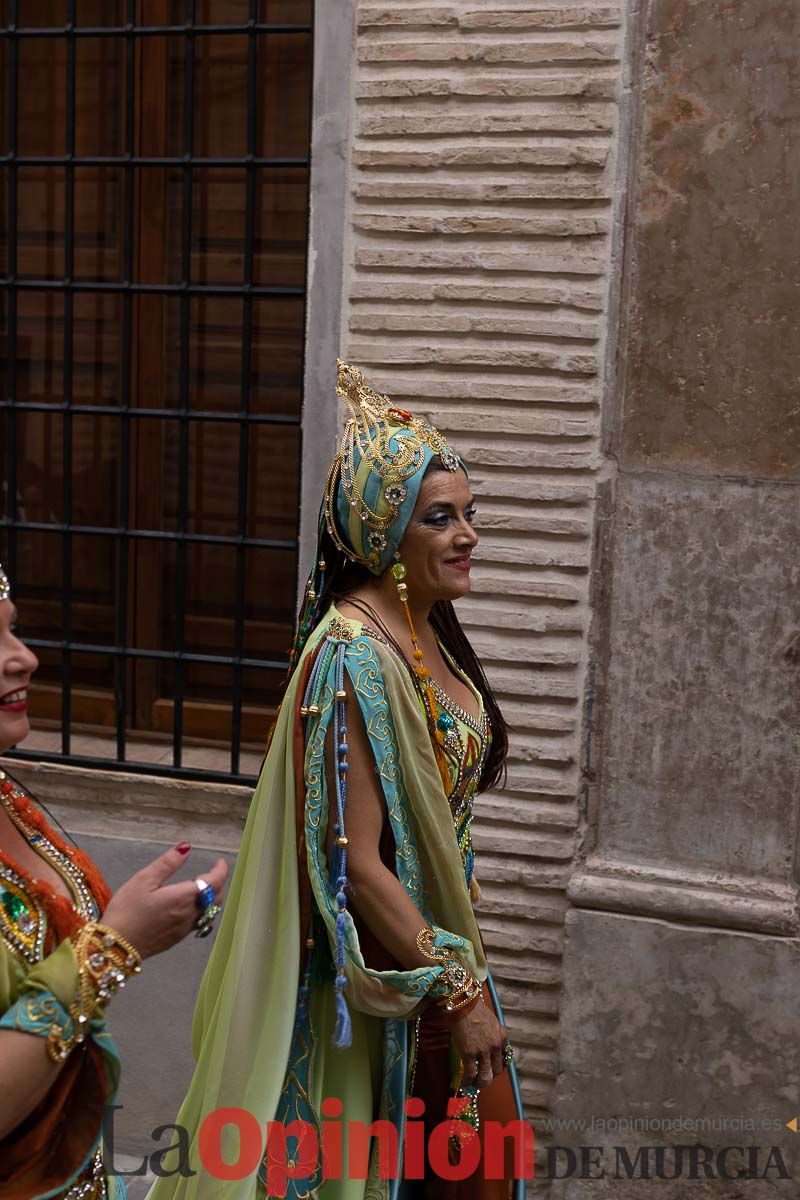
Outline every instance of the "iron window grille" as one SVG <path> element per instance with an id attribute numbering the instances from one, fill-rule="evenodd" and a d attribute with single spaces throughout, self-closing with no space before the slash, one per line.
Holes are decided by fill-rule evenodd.
<path id="1" fill-rule="evenodd" d="M 0 156 L 7 178 L 7 270 L 0 282 L 0 302 L 6 303 L 7 393 L 0 398 L 0 411 L 6 410 L 6 513 L 0 520 L 6 534 L 5 562 L 14 587 L 18 533 L 39 531 L 60 535 L 62 550 L 61 638 L 25 638 L 29 645 L 61 654 L 61 754 L 14 749 L 15 758 L 172 777 L 250 783 L 254 776 L 240 772 L 243 671 L 286 670 L 288 658 L 247 657 L 244 652 L 246 550 L 298 551 L 298 539 L 247 537 L 249 438 L 257 425 L 301 425 L 300 415 L 251 412 L 250 360 L 253 331 L 253 301 L 261 297 L 299 297 L 305 307 L 306 287 L 258 285 L 253 278 L 257 177 L 276 168 L 309 168 L 311 157 L 269 157 L 256 154 L 258 38 L 278 34 L 313 35 L 313 23 L 271 23 L 258 20 L 259 0 L 249 0 L 249 19 L 239 24 L 200 24 L 196 19 L 197 0 L 187 0 L 185 23 L 165 25 L 137 23 L 138 0 L 124 0 L 126 22 L 116 25 L 78 25 L 75 0 L 67 0 L 67 23 L 59 27 L 26 27 L 18 24 L 19 0 L 8 0 L 8 22 L 0 28 L 0 44 L 7 44 L 6 122 L 8 152 Z M 245 155 L 204 157 L 195 154 L 195 59 L 198 40 L 215 35 L 247 38 L 247 149 Z M 197 168 L 237 167 L 245 170 L 244 275 L 238 286 L 192 281 L 192 188 Z M 189 393 L 189 328 L 192 297 L 225 296 L 241 298 L 243 315 L 239 411 L 229 412 L 191 409 Z M 167 35 L 184 39 L 183 154 L 160 157 L 135 153 L 135 54 L 138 40 Z M 76 46 L 81 38 L 118 39 L 125 48 L 124 153 L 117 155 L 76 154 Z M 18 146 L 19 48 L 23 39 L 63 39 L 66 47 L 66 153 L 61 155 L 22 155 Z M 238 492 L 235 528 L 222 535 L 192 533 L 187 529 L 189 428 L 195 420 L 238 426 Z M 133 268 L 134 191 L 137 172 L 151 166 L 177 168 L 182 174 L 181 278 L 178 282 L 136 283 Z M 115 281 L 75 278 L 75 170 L 84 166 L 119 167 L 123 174 L 123 280 Z M 122 296 L 122 392 L 119 405 L 84 405 L 73 401 L 73 321 L 76 295 L 113 293 Z M 130 371 L 133 298 L 139 293 L 177 297 L 180 314 L 178 407 L 145 409 L 132 403 Z M 187 549 L 191 544 L 224 545 L 236 551 L 234 651 L 229 655 L 195 653 L 184 648 Z M 64 168 L 64 278 L 26 279 L 17 274 L 18 171 L 33 166 Z M 80 414 L 114 418 L 121 423 L 121 464 L 119 480 L 119 522 L 108 526 L 76 523 L 73 518 L 72 418 Z M 130 436 L 134 422 L 178 421 L 178 517 L 176 530 L 137 529 L 128 523 L 131 507 Z M 64 296 L 63 399 L 59 404 L 17 399 L 17 311 L 20 294 L 33 291 Z M 173 650 L 148 649 L 128 643 L 128 575 L 131 545 L 138 539 L 175 544 L 175 645 Z M 17 415 L 25 411 L 63 414 L 63 522 L 26 521 L 17 503 Z M 232 669 L 230 771 L 206 770 L 183 766 L 185 667 L 193 662 Z M 174 664 L 172 765 L 136 763 L 126 756 L 127 664 L 148 661 Z M 118 546 L 116 642 L 112 645 L 76 640 L 72 636 L 73 539 L 76 535 L 110 539 Z M 116 758 L 97 758 L 71 752 L 72 659 L 74 654 L 111 656 L 115 660 Z"/>

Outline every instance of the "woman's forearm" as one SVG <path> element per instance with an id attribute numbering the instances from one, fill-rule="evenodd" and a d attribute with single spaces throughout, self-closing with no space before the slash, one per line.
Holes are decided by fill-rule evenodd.
<path id="1" fill-rule="evenodd" d="M 416 943 L 416 935 L 427 924 L 400 882 L 377 856 L 372 863 L 358 864 L 350 860 L 348 867 L 352 906 L 384 948 L 406 969 L 432 965 L 420 951 Z"/>
<path id="2" fill-rule="evenodd" d="M 7 1138 L 44 1098 L 55 1082 L 64 1064 L 52 1062 L 47 1053 L 45 1039 L 28 1033 L 0 1029 L 0 1139 Z"/>

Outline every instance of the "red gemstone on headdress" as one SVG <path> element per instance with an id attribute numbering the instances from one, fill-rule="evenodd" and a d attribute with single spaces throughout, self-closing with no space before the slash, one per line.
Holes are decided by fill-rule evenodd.
<path id="1" fill-rule="evenodd" d="M 401 423 L 407 423 L 413 420 L 413 415 L 405 410 L 397 407 L 394 407 L 388 410 L 388 415 L 395 418 Z"/>
<path id="2" fill-rule="evenodd" d="M 4 794 L 9 794 L 14 791 L 14 785 L 11 781 L 7 780 L 0 784 L 0 791 Z"/>

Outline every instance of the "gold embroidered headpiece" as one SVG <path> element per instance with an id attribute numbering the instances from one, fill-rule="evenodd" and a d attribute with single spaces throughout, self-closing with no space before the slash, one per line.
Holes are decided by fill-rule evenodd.
<path id="1" fill-rule="evenodd" d="M 0 565 L 0 602 L 4 601 L 10 598 L 10 583 L 1 563 Z"/>
<path id="2" fill-rule="evenodd" d="M 347 407 L 348 416 L 338 452 L 332 462 L 325 489 L 324 506 L 327 529 L 338 548 L 350 558 L 367 566 L 375 574 L 381 574 L 389 565 L 413 511 L 422 479 L 431 460 L 437 456 L 445 468 L 454 472 L 463 464 L 437 428 L 394 405 L 389 397 L 370 388 L 360 370 L 337 359 L 338 374 L 336 391 Z"/>

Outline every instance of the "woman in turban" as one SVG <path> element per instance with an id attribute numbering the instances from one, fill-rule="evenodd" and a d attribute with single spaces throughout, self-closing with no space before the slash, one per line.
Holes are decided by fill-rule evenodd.
<path id="1" fill-rule="evenodd" d="M 474 1200 L 509 1198 L 515 1185 L 513 1154 L 481 1163 L 486 1121 L 521 1118 L 511 1050 L 488 970 L 472 903 L 479 897 L 471 835 L 474 796 L 502 777 L 507 747 L 506 725 L 451 603 L 469 590 L 470 559 L 476 542 L 474 503 L 464 465 L 438 431 L 372 390 L 358 371 L 340 362 L 337 392 L 350 414 L 329 474 L 321 510 L 318 549 L 298 623 L 286 692 L 255 793 L 222 924 L 201 988 L 193 1029 L 197 1069 L 177 1122 L 193 1133 L 192 1176 L 157 1181 L 150 1200 L 318 1196 L 322 1200 L 432 1196 Z"/>

